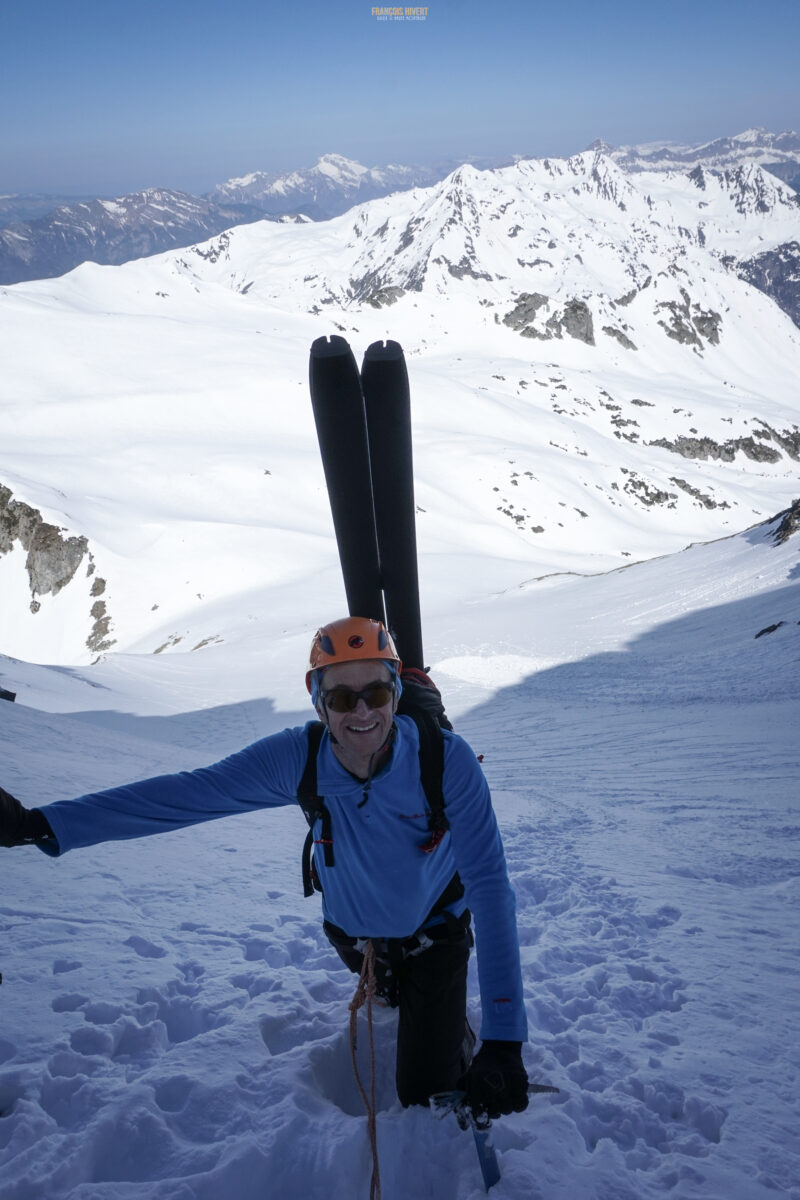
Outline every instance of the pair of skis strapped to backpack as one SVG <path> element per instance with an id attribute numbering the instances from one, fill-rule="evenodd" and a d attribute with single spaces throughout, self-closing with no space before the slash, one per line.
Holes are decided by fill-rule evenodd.
<path id="1" fill-rule="evenodd" d="M 311 399 L 350 616 L 379 619 L 392 632 L 405 667 L 424 668 L 419 600 L 409 383 L 402 347 L 395 341 L 375 342 L 367 348 L 360 373 L 349 345 L 343 336 L 317 338 L 311 346 L 309 369 Z"/>

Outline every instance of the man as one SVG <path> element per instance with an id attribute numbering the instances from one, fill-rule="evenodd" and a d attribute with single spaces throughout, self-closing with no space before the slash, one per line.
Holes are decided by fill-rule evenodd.
<path id="1" fill-rule="evenodd" d="M 464 740 L 444 729 L 441 783 L 446 821 L 432 830 L 421 773 L 420 732 L 413 718 L 396 714 L 402 690 L 402 666 L 391 637 L 379 621 L 347 617 L 321 628 L 314 638 L 306 682 L 323 729 L 314 755 L 314 722 L 270 736 L 207 768 L 154 778 L 29 811 L 0 788 L 0 846 L 35 844 L 53 856 L 101 842 L 149 835 L 232 814 L 297 802 L 313 768 L 317 808 L 310 815 L 316 848 L 312 873 L 321 892 L 326 933 L 348 967 L 360 969 L 367 940 L 376 948 L 378 989 L 399 1011 L 396 1080 L 402 1104 L 426 1104 L 431 1094 L 461 1086 L 474 1110 L 496 1116 L 527 1107 L 527 1080 L 520 1049 L 527 1035 L 513 897 L 488 788 L 474 755 Z M 481 1048 L 470 1065 L 473 1037 L 466 1021 L 467 965 L 471 943 L 470 908 L 475 919 L 482 1009 Z"/>

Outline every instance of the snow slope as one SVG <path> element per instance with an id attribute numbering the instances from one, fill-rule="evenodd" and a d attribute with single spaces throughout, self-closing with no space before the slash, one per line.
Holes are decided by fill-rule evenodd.
<path id="1" fill-rule="evenodd" d="M 460 730 L 485 757 L 517 897 L 531 1039 L 524 1056 L 533 1079 L 554 1081 L 563 1091 L 494 1126 L 503 1177 L 497 1200 L 684 1197 L 754 1200 L 799 1195 L 797 1129 L 797 814 L 800 604 L 797 534 L 778 547 L 763 526 L 746 533 L 593 578 L 555 577 L 508 591 L 428 630 L 440 659 L 434 666 Z M 367 1197 L 369 1173 L 367 1130 L 350 1069 L 345 1026 L 353 981 L 322 937 L 316 901 L 302 900 L 298 858 L 305 828 L 298 812 L 278 811 L 51 860 L 32 849 L 5 853 L 0 916 L 4 930 L 0 1088 L 0 1178 L 4 1200 L 216 1200 L 220 1197 Z M 137 776 L 201 764 L 283 724 L 301 720 L 297 666 L 280 653 L 257 698 L 147 717 L 89 707 L 86 685 L 71 677 L 73 713 L 42 713 L 44 668 L 15 667 L 28 684 L 28 703 L 4 706 L 5 786 L 32 804 Z M 384 1197 L 476 1200 L 483 1192 L 470 1138 L 421 1110 L 401 1111 L 391 1089 L 394 1015 L 383 1011 L 377 1024 L 380 1147 Z M 198 677 L 196 696 L 205 694 L 200 656 L 182 656 Z M 156 687 L 139 695 L 140 712 L 163 700 Z M 275 695 L 294 688 L 297 708 L 273 704 Z"/>

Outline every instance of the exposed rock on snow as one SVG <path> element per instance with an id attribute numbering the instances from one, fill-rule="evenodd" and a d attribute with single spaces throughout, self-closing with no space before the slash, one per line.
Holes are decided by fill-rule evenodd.
<path id="1" fill-rule="evenodd" d="M 84 560 L 88 557 L 87 576 L 94 575 L 95 567 L 86 536 L 63 536 L 67 531 L 45 521 L 40 512 L 24 502 L 15 500 L 10 489 L 0 484 L 0 556 L 9 553 L 17 540 L 27 553 L 25 564 L 31 593 L 30 611 L 35 615 L 41 610 L 40 596 L 49 595 L 56 596 L 71 583 Z M 99 652 L 110 648 L 115 643 L 109 636 L 111 621 L 105 601 L 96 599 L 90 610 L 93 623 L 86 645 L 90 650 Z M 106 581 L 98 577 L 93 580 L 90 595 L 97 598 L 105 591 Z"/>
<path id="2" fill-rule="evenodd" d="M 548 317 L 543 330 L 537 329 L 533 323 L 539 310 L 550 306 L 550 298 L 540 293 L 523 293 L 518 298 L 515 307 L 502 318 L 503 324 L 521 333 L 522 336 L 544 340 L 554 338 L 561 338 L 564 332 L 588 345 L 595 345 L 593 322 L 591 312 L 586 302 L 578 299 L 573 299 L 564 304 L 560 317 L 556 311 Z"/>
<path id="3" fill-rule="evenodd" d="M 625 349 L 632 350 L 636 350 L 637 346 L 623 331 L 618 328 L 613 326 L 606 325 L 602 327 L 602 331 L 611 337 L 615 338 Z"/>
<path id="4" fill-rule="evenodd" d="M 402 288 L 392 287 L 386 287 L 379 289 L 366 299 L 366 302 L 375 308 L 387 307 L 397 302 L 405 293 Z"/>
<path id="5" fill-rule="evenodd" d="M 592 316 L 590 309 L 584 301 L 573 299 L 565 306 L 562 321 L 563 328 L 571 336 L 589 345 L 595 345 Z"/>
<path id="6" fill-rule="evenodd" d="M 19 541 L 27 553 L 26 566 L 34 605 L 37 595 L 57 594 L 71 581 L 89 549 L 86 537 L 63 537 L 64 530 L 44 521 L 41 513 L 25 503 L 13 499 L 11 490 L 0 484 L 0 554 L 9 553 L 15 541 Z"/>
<path id="7" fill-rule="evenodd" d="M 539 336 L 533 329 L 532 324 L 540 308 L 547 306 L 550 298 L 540 293 L 523 293 L 518 298 L 514 308 L 501 319 L 503 324 L 527 336 Z"/>
<path id="8" fill-rule="evenodd" d="M 623 491 L 629 494 L 646 507 L 665 506 L 669 508 L 676 508 L 677 495 L 657 487 L 639 476 L 635 472 L 622 468 L 623 472 L 627 477 L 623 485 Z"/>
<path id="9" fill-rule="evenodd" d="M 703 337 L 712 345 L 719 344 L 719 331 L 721 324 L 721 316 L 717 312 L 702 309 L 700 305 L 693 302 L 685 289 L 681 289 L 682 302 L 670 301 L 658 303 L 658 309 L 667 310 L 671 315 L 669 322 L 662 320 L 658 322 L 669 336 L 684 345 L 692 345 L 703 350 Z"/>
<path id="10" fill-rule="evenodd" d="M 764 428 L 755 430 L 753 436 L 730 439 L 723 443 L 719 443 L 708 437 L 692 437 L 682 436 L 670 441 L 666 439 L 656 439 L 648 444 L 665 448 L 688 459 L 716 459 L 726 462 L 733 462 L 739 450 L 752 461 L 774 463 L 779 461 L 782 456 L 779 450 L 765 444 L 765 440 L 775 440 L 789 457 L 796 460 L 800 459 L 800 429 L 786 430 L 779 434 L 764 422 L 760 422 Z"/>
<path id="11" fill-rule="evenodd" d="M 784 544 L 791 536 L 800 531 L 800 499 L 794 501 L 790 507 L 773 519 L 779 522 L 777 528 L 771 532 L 776 545 Z"/>
<path id="12" fill-rule="evenodd" d="M 703 507 L 710 510 L 717 509 L 726 509 L 730 507 L 727 501 L 718 502 L 711 497 L 705 494 L 685 480 L 676 477 L 672 477 L 671 482 L 698 501 Z"/>
<path id="13" fill-rule="evenodd" d="M 728 263 L 735 264 L 735 270 L 740 277 L 772 298 L 792 319 L 800 328 L 800 242 L 791 241 L 747 259 L 736 262 L 733 258 L 727 258 Z"/>

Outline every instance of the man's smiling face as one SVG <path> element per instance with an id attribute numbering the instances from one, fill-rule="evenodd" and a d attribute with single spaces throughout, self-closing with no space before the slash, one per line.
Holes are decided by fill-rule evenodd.
<path id="1" fill-rule="evenodd" d="M 381 708 L 370 708 L 362 697 L 352 712 L 335 712 L 328 708 L 321 712 L 335 741 L 334 750 L 343 765 L 355 774 L 365 778 L 373 755 L 387 741 L 393 721 L 395 704 L 393 696 Z M 336 687 L 345 687 L 357 692 L 366 688 L 373 683 L 392 683 L 392 676 L 386 664 L 379 660 L 364 660 L 355 662 L 334 664 L 326 669 L 322 681 L 322 697 Z"/>

